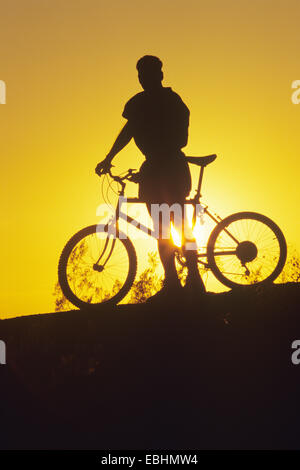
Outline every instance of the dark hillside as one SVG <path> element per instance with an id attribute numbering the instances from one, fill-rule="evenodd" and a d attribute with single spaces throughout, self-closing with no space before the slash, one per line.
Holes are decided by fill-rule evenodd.
<path id="1" fill-rule="evenodd" d="M 0 337 L 7 344 L 7 364 L 0 366 L 1 378 L 1 447 L 16 449 L 222 449 L 300 449 L 299 423 L 300 419 L 300 365 L 291 364 L 292 342 L 300 337 L 300 284 L 289 283 L 261 289 L 242 290 L 219 294 L 208 294 L 204 302 L 193 298 L 188 305 L 179 298 L 167 305 L 157 304 L 122 305 L 96 312 L 73 311 L 25 317 L 0 321 Z"/>

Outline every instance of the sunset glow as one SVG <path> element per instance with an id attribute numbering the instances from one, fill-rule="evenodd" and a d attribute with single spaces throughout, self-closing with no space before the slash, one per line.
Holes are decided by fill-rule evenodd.
<path id="1" fill-rule="evenodd" d="M 174 226 L 173 222 L 172 224 L 171 222 L 171 234 L 174 245 L 178 247 L 181 247 L 182 243 L 181 241 L 181 237 L 179 233 Z"/>
<path id="2" fill-rule="evenodd" d="M 60 253 L 70 237 L 81 228 L 100 222 L 95 210 L 104 201 L 100 181 L 94 170 L 98 162 L 104 159 L 125 121 L 121 114 L 128 99 L 141 90 L 135 69 L 136 61 L 144 54 L 156 54 L 163 62 L 164 86 L 169 86 L 180 95 L 190 110 L 189 144 L 183 149 L 186 155 L 205 155 L 216 153 L 219 158 L 205 169 L 202 190 L 204 202 L 221 217 L 244 210 L 260 212 L 275 221 L 284 233 L 288 244 L 300 250 L 299 237 L 300 104 L 292 101 L 293 83 L 300 79 L 299 62 L 300 40 L 300 0 L 227 0 L 200 1 L 158 0 L 143 2 L 135 0 L 107 2 L 100 0 L 25 0 L 16 0 L 1 4 L 1 62 L 0 79 L 6 84 L 6 101 L 0 107 L 2 173 L 1 196 L 1 236 L 2 256 L 0 317 L 50 312 L 54 310 L 53 290 L 57 279 L 57 269 Z M 113 161 L 116 173 L 140 167 L 144 159 L 135 144 L 131 142 Z M 156 239 L 134 240 L 138 258 L 138 276 L 147 266 L 147 253 L 157 249 Z M 212 226 L 206 219 L 203 226 L 198 220 L 193 232 L 198 244 L 204 246 Z M 192 198 L 199 174 L 198 168 L 191 166 L 193 181 Z M 128 197 L 137 195 L 137 185 L 129 183 L 126 192 Z M 221 283 L 209 280 L 208 290 L 223 290 Z M 109 188 L 109 198 L 114 201 L 115 193 Z M 139 211 L 146 212 L 146 207 L 139 207 Z"/>

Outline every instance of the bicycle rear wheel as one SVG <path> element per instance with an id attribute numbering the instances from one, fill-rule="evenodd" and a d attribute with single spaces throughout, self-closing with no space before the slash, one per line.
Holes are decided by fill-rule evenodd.
<path id="1" fill-rule="evenodd" d="M 240 212 L 229 216 L 220 222 L 212 232 L 208 241 L 207 256 L 209 266 L 216 278 L 227 287 L 232 288 L 239 286 L 255 285 L 269 283 L 275 280 L 283 269 L 286 260 L 287 252 L 286 242 L 283 234 L 278 226 L 270 219 L 260 214 L 252 212 Z"/>
<path id="2" fill-rule="evenodd" d="M 137 266 L 137 260 L 135 250 L 130 240 L 120 232 L 118 238 L 104 230 L 104 226 L 92 225 L 81 230 L 70 239 L 64 248 L 60 257 L 58 269 L 59 284 L 65 297 L 73 304 L 79 308 L 94 308 L 102 304 L 116 304 L 122 300 L 131 288 L 135 278 Z"/>

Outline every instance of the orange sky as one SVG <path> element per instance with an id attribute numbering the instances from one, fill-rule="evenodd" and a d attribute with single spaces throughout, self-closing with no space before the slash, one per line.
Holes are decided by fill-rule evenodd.
<path id="1" fill-rule="evenodd" d="M 300 78 L 299 62 L 300 40 L 300 0 L 215 0 L 155 0 L 149 1 L 55 0 L 2 0 L 0 15 L 0 79 L 5 81 L 7 89 L 7 103 L 0 106 L 2 183 L 1 188 L 2 217 L 1 223 L 2 269 L 0 275 L 0 317 L 53 311 L 53 287 L 56 281 L 59 255 L 68 238 L 80 228 L 97 222 L 96 209 L 101 200 L 99 180 L 94 173 L 95 166 L 106 154 L 125 121 L 121 116 L 125 102 L 140 89 L 135 68 L 137 59 L 147 53 L 159 56 L 164 63 L 165 85 L 179 93 L 191 112 L 189 142 L 184 152 L 191 155 L 218 153 L 218 159 L 206 171 L 204 182 L 205 201 L 222 216 L 241 210 L 253 210 L 269 216 L 281 227 L 289 243 L 299 249 L 299 140 L 300 106 L 291 103 L 292 82 Z M 141 165 L 142 157 L 131 142 L 115 161 L 120 170 Z"/>

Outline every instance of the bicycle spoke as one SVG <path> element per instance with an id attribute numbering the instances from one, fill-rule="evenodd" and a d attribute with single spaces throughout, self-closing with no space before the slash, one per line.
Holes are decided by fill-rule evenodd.
<path id="1" fill-rule="evenodd" d="M 119 289 L 125 283 L 129 268 L 129 261 L 126 249 L 120 240 L 116 239 L 112 252 L 111 251 L 113 239 L 109 240 L 102 260 L 101 255 L 105 247 L 106 237 L 100 238 L 97 233 L 92 233 L 79 242 L 73 249 L 69 257 L 67 268 L 67 277 L 74 293 L 78 299 L 84 302 L 91 303 L 99 303 L 110 298 L 114 295 L 117 288 Z M 100 259 L 95 270 L 95 263 Z M 97 272 L 97 266 L 100 268 Z"/>
<path id="2" fill-rule="evenodd" d="M 285 241 L 279 229 L 273 222 L 261 215 L 252 213 L 241 213 L 229 217 L 224 224 L 224 228 L 220 223 L 220 230 L 216 230 L 216 235 L 214 241 L 213 251 L 211 254 L 213 267 L 222 282 L 225 281 L 229 285 L 237 283 L 244 285 L 261 282 L 270 277 L 276 270 L 280 260 L 281 263 L 285 254 L 281 252 L 285 245 Z M 232 239 L 231 234 L 239 243 L 233 248 Z M 274 230 L 273 226 L 277 227 L 277 232 L 279 231 L 282 237 L 280 240 L 277 234 Z"/>

